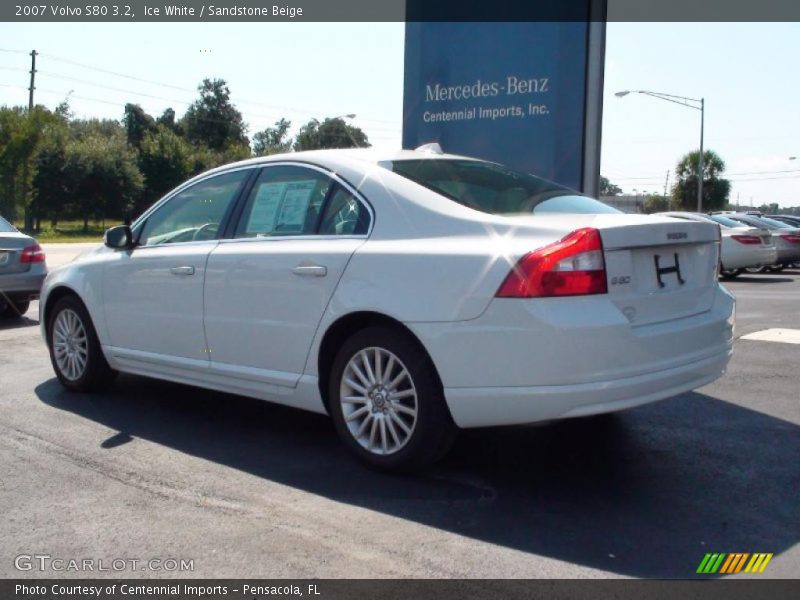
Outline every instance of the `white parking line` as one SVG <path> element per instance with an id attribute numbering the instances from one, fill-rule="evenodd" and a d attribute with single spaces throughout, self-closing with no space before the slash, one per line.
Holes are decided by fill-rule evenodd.
<path id="1" fill-rule="evenodd" d="M 773 328 L 755 332 L 742 336 L 741 339 L 760 341 L 777 342 L 795 344 L 800 344 L 800 330 L 796 329 Z"/>

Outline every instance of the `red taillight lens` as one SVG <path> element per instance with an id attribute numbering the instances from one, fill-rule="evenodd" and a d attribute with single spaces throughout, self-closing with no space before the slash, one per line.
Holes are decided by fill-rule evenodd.
<path id="1" fill-rule="evenodd" d="M 779 236 L 781 237 L 781 238 L 787 241 L 792 243 L 796 243 L 800 244 L 800 234 L 784 234 Z"/>
<path id="2" fill-rule="evenodd" d="M 759 245 L 763 242 L 759 236 L 745 235 L 733 235 L 730 237 L 740 243 L 747 245 Z"/>
<path id="3" fill-rule="evenodd" d="M 36 263 L 41 263 L 45 261 L 45 254 L 40 245 L 37 244 L 30 246 L 24 248 L 20 256 L 20 262 L 25 264 Z"/>
<path id="4" fill-rule="evenodd" d="M 592 228 L 584 228 L 572 232 L 559 241 L 527 254 L 521 258 L 509 274 L 497 292 L 496 297 L 519 298 L 583 295 L 607 293 L 606 275 L 601 238 L 598 231 Z"/>

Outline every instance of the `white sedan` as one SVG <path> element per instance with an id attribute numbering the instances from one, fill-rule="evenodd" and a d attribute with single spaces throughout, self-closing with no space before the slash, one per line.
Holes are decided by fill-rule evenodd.
<path id="1" fill-rule="evenodd" d="M 341 438 L 362 460 L 385 469 L 413 469 L 434 461 L 448 449 L 458 428 L 504 425 L 606 413 L 668 398 L 711 382 L 723 374 L 731 354 L 734 299 L 717 281 L 720 229 L 713 224 L 623 213 L 551 182 L 490 163 L 429 150 L 382 155 L 370 150 L 333 150 L 276 155 L 228 165 L 193 178 L 156 203 L 133 224 L 108 230 L 104 246 L 49 274 L 41 294 L 41 325 L 58 379 L 72 391 L 92 391 L 108 383 L 121 371 L 245 395 L 330 415 Z"/>
<path id="2" fill-rule="evenodd" d="M 736 221 L 719 214 L 710 216 L 705 214 L 679 211 L 671 211 L 657 214 L 685 220 L 717 223 L 721 231 L 721 276 L 726 279 L 732 279 L 738 276 L 745 268 L 756 268 L 767 267 L 777 262 L 777 251 L 775 241 L 769 229 L 759 228 Z"/>

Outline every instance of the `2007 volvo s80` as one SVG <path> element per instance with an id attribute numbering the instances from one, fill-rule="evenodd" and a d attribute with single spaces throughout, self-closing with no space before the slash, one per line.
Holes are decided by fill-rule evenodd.
<path id="1" fill-rule="evenodd" d="M 330 415 L 341 438 L 362 460 L 386 469 L 411 469 L 430 463 L 447 451 L 457 429 L 523 423 L 609 412 L 664 399 L 711 382 L 724 373 L 732 348 L 734 299 L 717 281 L 720 231 L 715 224 L 626 214 L 551 182 L 492 163 L 429 151 L 404 151 L 387 157 L 368 150 L 330 150 L 278 155 L 228 165 L 193 178 L 154 205 L 133 224 L 108 230 L 104 245 L 49 274 L 41 294 L 41 324 L 57 377 L 69 390 L 94 391 L 122 371 L 254 397 Z"/>

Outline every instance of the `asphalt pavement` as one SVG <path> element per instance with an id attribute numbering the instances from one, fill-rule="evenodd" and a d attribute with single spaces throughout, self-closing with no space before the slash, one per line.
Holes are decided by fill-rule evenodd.
<path id="1" fill-rule="evenodd" d="M 776 554 L 761 577 L 796 578 L 800 568 L 800 470 L 800 345 L 738 339 L 727 376 L 693 393 L 614 415 L 529 426 L 462 431 L 452 452 L 431 471 L 408 478 L 370 472 L 350 458 L 327 418 L 249 399 L 122 374 L 107 393 L 86 396 L 67 393 L 56 381 L 38 330 L 36 302 L 22 321 L 0 325 L 0 577 L 432 577 L 469 578 L 622 577 L 691 578 L 706 552 L 770 552 Z M 780 274 L 747 276 L 727 285 L 737 297 L 737 336 L 769 328 L 799 328 L 800 270 Z M 18 570 L 19 557 L 37 554 L 68 560 L 135 559 L 121 571 Z M 150 570 L 149 559 L 192 561 L 192 571 Z M 65 262 L 84 248 L 47 245 L 49 263 Z"/>

